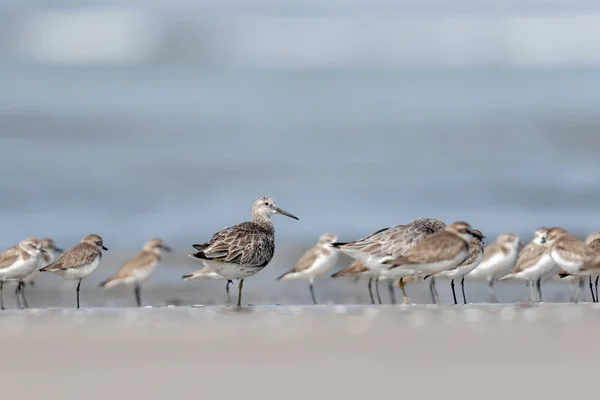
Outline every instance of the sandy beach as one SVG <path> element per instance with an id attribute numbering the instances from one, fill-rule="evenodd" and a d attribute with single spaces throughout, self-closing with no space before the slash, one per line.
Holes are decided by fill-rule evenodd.
<path id="1" fill-rule="evenodd" d="M 463 398 L 504 398 L 518 394 L 538 398 L 576 397 L 596 392 L 592 384 L 597 362 L 594 351 L 600 326 L 600 306 L 587 304 L 499 305 L 465 306 L 256 306 L 238 310 L 226 307 L 198 307 L 56 309 L 6 310 L 0 319 L 0 336 L 5 344 L 1 374 L 5 396 L 26 398 L 103 399 L 107 397 L 164 398 L 202 397 L 227 399 L 326 398 L 364 399 L 370 396 L 440 398 L 447 395 Z"/>

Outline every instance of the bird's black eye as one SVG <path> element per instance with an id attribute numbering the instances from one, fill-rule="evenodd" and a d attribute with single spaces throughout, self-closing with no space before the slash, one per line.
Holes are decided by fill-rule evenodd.
<path id="1" fill-rule="evenodd" d="M 268 206 L 270 204 L 268 202 L 264 202 L 264 205 Z"/>

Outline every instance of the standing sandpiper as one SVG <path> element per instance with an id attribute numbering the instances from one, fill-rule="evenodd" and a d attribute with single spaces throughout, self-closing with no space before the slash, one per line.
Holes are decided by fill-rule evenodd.
<path id="1" fill-rule="evenodd" d="M 57 261 L 39 270 L 45 272 L 53 272 L 67 280 L 78 280 L 77 291 L 77 309 L 80 309 L 80 300 L 79 296 L 81 281 L 92 273 L 98 266 L 102 257 L 102 250 L 108 250 L 103 244 L 102 238 L 99 235 L 91 234 L 84 237 L 80 243 L 61 254 Z"/>
<path id="2" fill-rule="evenodd" d="M 274 228 L 270 218 L 274 214 L 278 213 L 297 220 L 298 218 L 278 207 L 271 197 L 262 197 L 255 201 L 252 210 L 252 221 L 239 224 L 222 230 L 214 234 L 210 241 L 206 243 L 193 245 L 197 252 L 190 256 L 200 259 L 212 270 L 229 280 L 239 279 L 237 307 L 241 307 L 241 299 L 244 279 L 262 270 L 271 260 L 274 254 Z"/>
<path id="3" fill-rule="evenodd" d="M 21 296 L 22 280 L 31 274 L 40 265 L 41 255 L 44 251 L 40 240 L 36 238 L 28 238 L 23 240 L 17 245 L 12 247 L 0 254 L 0 308 L 4 309 L 2 293 L 4 282 L 9 281 L 17 281 L 17 287 L 16 291 L 18 307 L 22 308 Z"/>
<path id="4" fill-rule="evenodd" d="M 333 250 L 329 245 L 338 239 L 333 233 L 324 233 L 320 238 L 316 245 L 304 254 L 294 266 L 291 270 L 280 276 L 278 280 L 309 279 L 309 284 L 311 297 L 314 304 L 317 304 L 314 292 L 313 285 L 315 278 L 323 275 L 336 264 L 339 257 L 339 253 Z"/>
<path id="5" fill-rule="evenodd" d="M 99 286 L 106 289 L 120 285 L 134 285 L 134 293 L 137 306 L 141 308 L 141 282 L 145 281 L 152 273 L 160 261 L 162 251 L 172 251 L 169 247 L 165 245 L 163 239 L 150 239 L 144 245 L 142 250 L 118 269 L 116 273 L 101 283 Z"/>

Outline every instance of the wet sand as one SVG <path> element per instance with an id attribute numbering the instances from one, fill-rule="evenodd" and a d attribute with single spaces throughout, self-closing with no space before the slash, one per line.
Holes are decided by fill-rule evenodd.
<path id="1" fill-rule="evenodd" d="M 574 398 L 595 393 L 594 380 L 597 368 L 596 350 L 600 325 L 600 306 L 588 304 L 499 305 L 440 306 L 265 306 L 247 307 L 241 311 L 227 307 L 104 308 L 5 310 L 0 318 L 3 394 L 9 398 L 37 398 L 48 397 L 64 399 L 144 398 L 293 399 L 319 398 L 366 399 L 373 397 L 404 398 L 505 398 L 512 396 L 531 398 Z"/>

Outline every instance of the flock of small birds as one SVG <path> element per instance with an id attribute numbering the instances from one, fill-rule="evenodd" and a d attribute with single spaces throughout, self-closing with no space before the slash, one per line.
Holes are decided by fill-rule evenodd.
<path id="1" fill-rule="evenodd" d="M 416 280 L 428 280 L 433 303 L 440 304 L 436 288 L 436 279 L 450 280 L 454 303 L 458 304 L 455 289 L 455 280 L 460 280 L 463 304 L 467 304 L 464 286 L 466 276 L 488 281 L 491 300 L 496 301 L 493 283 L 509 279 L 526 281 L 530 290 L 529 297 L 531 302 L 542 302 L 541 282 L 554 277 L 578 282 L 578 288 L 573 301 L 578 301 L 587 276 L 593 301 L 598 303 L 598 277 L 600 273 L 600 232 L 591 233 L 584 242 L 560 227 L 541 227 L 535 230 L 533 239 L 524 247 L 516 234 L 506 233 L 499 236 L 495 242 L 484 248 L 484 234 L 462 221 L 447 224 L 438 219 L 420 218 L 409 223 L 382 229 L 364 238 L 349 242 L 339 242 L 335 234 L 324 233 L 315 246 L 303 255 L 291 270 L 280 276 L 278 280 L 308 279 L 312 302 L 317 304 L 313 283 L 316 278 L 324 275 L 336 265 L 340 252 L 355 260 L 349 266 L 333 274 L 332 278 L 349 277 L 357 279 L 367 279 L 371 302 L 375 303 L 372 286 L 375 281 L 378 300 L 381 304 L 377 283 L 381 280 L 387 281 L 393 303 L 395 303 L 393 285 L 397 282 L 402 292 L 404 303 L 409 303 L 404 284 Z M 244 279 L 262 270 L 272 259 L 275 251 L 274 230 L 271 218 L 274 214 L 281 214 L 297 220 L 298 218 L 278 207 L 271 197 L 260 197 L 252 207 L 252 220 L 216 232 L 208 242 L 191 245 L 196 251 L 190 256 L 202 262 L 203 268 L 181 277 L 185 280 L 198 279 L 225 279 L 228 302 L 230 304 L 229 285 L 238 280 L 237 306 L 241 308 Z M 76 290 L 77 308 L 80 308 L 80 288 L 82 280 L 94 272 L 102 258 L 102 252 L 107 250 L 100 235 L 92 234 L 84 237 L 79 244 L 65 251 L 57 248 L 51 239 L 27 238 L 0 254 L 0 306 L 4 309 L 2 292 L 5 282 L 15 282 L 18 308 L 27 308 L 24 286 L 32 281 L 37 271 L 54 273 L 64 279 L 78 281 Z M 116 273 L 100 284 L 103 289 L 125 284 L 133 286 L 137 306 L 141 306 L 141 283 L 150 276 L 160 261 L 162 252 L 172 250 L 160 239 L 149 239 L 139 253 L 122 265 Z"/>

